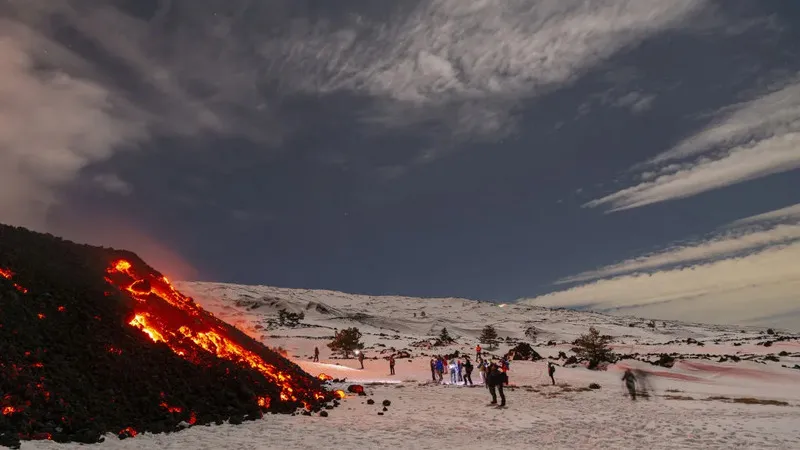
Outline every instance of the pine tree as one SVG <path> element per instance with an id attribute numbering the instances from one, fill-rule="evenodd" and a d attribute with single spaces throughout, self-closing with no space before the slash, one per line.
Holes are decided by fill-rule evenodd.
<path id="1" fill-rule="evenodd" d="M 362 335 L 358 328 L 352 327 L 337 332 L 333 340 L 326 345 L 334 352 L 339 352 L 346 358 L 348 358 L 350 353 L 355 350 L 362 349 L 364 348 L 364 344 L 360 342 Z"/>
<path id="2" fill-rule="evenodd" d="M 610 335 L 602 335 L 592 326 L 587 334 L 582 335 L 574 341 L 572 351 L 580 358 L 588 359 L 590 369 L 595 369 L 600 362 L 612 362 L 616 359 L 609 346 L 613 339 Z"/>
<path id="3" fill-rule="evenodd" d="M 439 337 L 439 341 L 443 344 L 445 345 L 454 343 L 455 341 L 449 334 L 446 328 L 443 328 L 440 333 Z"/>
<path id="4" fill-rule="evenodd" d="M 497 343 L 498 335 L 496 331 L 493 326 L 487 324 L 483 329 L 479 339 L 480 342 L 487 345 L 489 349 L 490 348 L 496 347 Z"/>

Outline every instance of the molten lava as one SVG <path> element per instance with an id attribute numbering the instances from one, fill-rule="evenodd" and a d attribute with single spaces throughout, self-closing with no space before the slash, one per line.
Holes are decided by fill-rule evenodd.
<path id="1" fill-rule="evenodd" d="M 253 350 L 248 349 L 241 341 L 230 334 L 229 328 L 198 305 L 190 298 L 183 295 L 174 288 L 166 277 L 159 275 L 138 273 L 130 262 L 124 259 L 116 261 L 108 268 L 106 281 L 129 294 L 137 301 L 129 325 L 140 330 L 156 343 L 164 343 L 176 354 L 198 365 L 210 355 L 255 369 L 280 388 L 280 402 L 310 404 L 330 398 L 331 394 L 319 389 L 307 388 L 294 381 L 291 374 L 280 370 Z M 272 400 L 266 396 L 255 399 L 261 407 L 268 408 Z"/>
<path id="2" fill-rule="evenodd" d="M 333 377 L 324 373 L 320 373 L 317 378 L 321 380 L 322 381 L 326 381 L 333 380 Z"/>
<path id="3" fill-rule="evenodd" d="M 8 269 L 0 268 L 0 277 L 1 277 L 13 282 L 14 273 Z M 18 292 L 25 294 L 29 291 L 26 288 L 14 282 L 13 285 Z"/>

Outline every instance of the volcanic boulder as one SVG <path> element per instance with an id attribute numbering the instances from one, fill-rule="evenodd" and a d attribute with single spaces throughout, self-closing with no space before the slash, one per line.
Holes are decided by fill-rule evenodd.
<path id="1" fill-rule="evenodd" d="M 169 432 L 178 429 L 180 423 L 202 424 L 244 417 L 260 417 L 263 411 L 289 413 L 300 407 L 314 409 L 338 395 L 324 390 L 320 380 L 303 372 L 298 366 L 215 317 L 173 288 L 167 279 L 130 252 L 77 244 L 52 236 L 0 225 L 0 388 L 2 392 L 0 424 L 1 443 L 9 445 L 9 436 L 25 439 L 45 438 L 61 442 L 97 442 L 107 432 L 130 438 L 141 432 Z"/>

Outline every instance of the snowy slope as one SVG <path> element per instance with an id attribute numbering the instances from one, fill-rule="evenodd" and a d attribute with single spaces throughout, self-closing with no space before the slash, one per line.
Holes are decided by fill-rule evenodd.
<path id="1" fill-rule="evenodd" d="M 800 370 L 791 368 L 800 363 L 799 337 L 780 332 L 769 334 L 763 329 L 657 321 L 652 328 L 647 320 L 564 310 L 552 310 L 516 304 L 500 305 L 461 299 L 426 299 L 353 295 L 336 292 L 206 283 L 176 283 L 177 287 L 208 310 L 270 346 L 281 347 L 308 372 L 364 383 L 377 404 L 368 406 L 363 397 L 350 397 L 328 417 L 268 416 L 264 420 L 236 426 L 198 427 L 173 435 L 147 435 L 124 441 L 111 437 L 97 448 L 235 449 L 332 447 L 337 448 L 542 448 L 558 449 L 587 448 L 800 448 Z M 489 398 L 486 388 L 442 385 L 430 381 L 429 355 L 461 351 L 471 355 L 482 327 L 493 324 L 502 338 L 509 338 L 493 354 L 500 355 L 517 341 L 530 342 L 544 358 L 570 353 L 570 342 L 591 326 L 614 337 L 614 351 L 637 356 L 600 371 L 591 371 L 555 358 L 557 386 L 550 385 L 545 362 L 513 361 L 511 368 L 507 410 L 485 407 Z M 362 331 L 367 359 L 363 371 L 354 359 L 344 360 L 333 357 L 325 346 L 337 329 L 356 326 Z M 631 402 L 622 392 L 620 377 L 626 366 L 648 371 L 653 394 L 649 401 Z M 429 349 L 412 344 L 437 335 L 444 326 L 457 341 L 453 346 Z M 306 314 L 298 328 L 276 326 L 279 309 Z M 397 360 L 397 375 L 390 377 L 385 356 L 406 349 L 412 357 Z M 656 359 L 663 353 L 674 354 L 678 360 L 671 369 L 643 362 Z M 25 443 L 22 448 L 63 448 L 47 442 Z M 321 363 L 310 362 L 314 346 L 321 350 Z M 383 398 L 393 402 L 384 415 L 379 415 Z M 532 326 L 536 332 L 535 341 L 524 334 Z M 600 390 L 586 390 L 589 383 L 600 383 Z"/>

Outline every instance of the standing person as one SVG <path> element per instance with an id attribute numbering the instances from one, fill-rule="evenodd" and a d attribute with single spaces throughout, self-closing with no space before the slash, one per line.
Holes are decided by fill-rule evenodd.
<path id="1" fill-rule="evenodd" d="M 478 363 L 478 367 L 480 379 L 482 384 L 486 385 L 486 366 L 485 362 L 481 359 L 479 359 Z"/>
<path id="2" fill-rule="evenodd" d="M 475 349 L 476 353 L 476 360 L 480 360 L 481 358 L 481 352 L 482 350 L 480 344 L 477 344 Z"/>
<path id="3" fill-rule="evenodd" d="M 471 379 L 471 374 L 473 370 L 473 366 L 469 358 L 466 358 L 464 364 L 463 369 L 464 367 L 464 376 L 463 378 L 465 387 L 467 384 L 468 381 L 471 387 L 473 383 Z"/>
<path id="4" fill-rule="evenodd" d="M 626 370 L 622 378 L 623 382 L 624 381 L 629 394 L 632 400 L 636 401 L 636 392 L 635 387 L 636 383 L 636 379 L 633 373 L 630 369 L 626 369 Z"/>
<path id="5" fill-rule="evenodd" d="M 555 385 L 554 374 L 556 369 L 554 364 L 552 362 L 548 362 L 548 372 L 550 379 L 551 377 L 552 385 Z"/>
<path id="6" fill-rule="evenodd" d="M 459 383 L 463 381 L 462 370 L 463 370 L 463 366 L 461 360 L 459 360 L 461 359 L 457 360 L 457 374 L 458 372 L 457 380 Z"/>
<path id="7" fill-rule="evenodd" d="M 432 376 L 432 381 L 437 381 L 436 370 L 436 364 L 437 360 L 435 358 L 431 358 L 430 363 L 431 374 Z"/>
<path id="8" fill-rule="evenodd" d="M 487 383 L 492 399 L 491 404 L 497 404 L 497 393 L 499 393 L 501 401 L 499 407 L 506 407 L 506 400 L 503 389 L 503 384 L 507 382 L 507 375 L 499 369 L 497 365 L 493 363 L 489 367 L 487 378 Z"/>
<path id="9" fill-rule="evenodd" d="M 320 348 L 316 347 L 314 349 L 314 355 L 313 362 L 319 362 L 319 349 Z"/>
<path id="10" fill-rule="evenodd" d="M 395 375 L 395 360 L 394 355 L 392 355 L 389 357 L 389 361 L 390 375 Z"/>
<path id="11" fill-rule="evenodd" d="M 436 371 L 438 378 L 439 383 L 442 383 L 443 381 L 444 364 L 443 359 L 440 357 L 436 359 Z"/>
<path id="12" fill-rule="evenodd" d="M 449 366 L 451 382 L 451 384 L 457 384 L 457 365 L 455 360 L 451 360 Z"/>
<path id="13" fill-rule="evenodd" d="M 360 368 L 363 369 L 364 369 L 364 362 L 363 364 L 364 358 L 364 354 L 363 352 L 359 352 L 358 355 L 358 360 L 360 364 Z"/>

